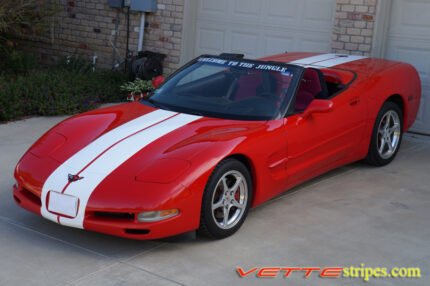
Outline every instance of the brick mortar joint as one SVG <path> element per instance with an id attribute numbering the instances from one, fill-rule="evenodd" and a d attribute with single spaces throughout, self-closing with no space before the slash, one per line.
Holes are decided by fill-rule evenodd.
<path id="1" fill-rule="evenodd" d="M 332 40 L 332 50 L 336 52 L 349 53 L 365 55 L 370 55 L 372 47 L 373 36 L 374 32 L 377 0 L 336 0 L 336 9 Z"/>

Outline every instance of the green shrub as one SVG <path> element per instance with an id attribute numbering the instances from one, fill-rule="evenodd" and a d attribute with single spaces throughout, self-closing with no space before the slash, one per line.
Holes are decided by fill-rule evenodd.
<path id="1" fill-rule="evenodd" d="M 87 57 L 86 59 L 84 55 L 74 53 L 73 55 L 66 57 L 63 58 L 58 62 L 57 67 L 58 68 L 74 72 L 88 72 L 92 71 L 92 65 L 89 60 Z"/>
<path id="2" fill-rule="evenodd" d="M 15 39 L 25 35 L 39 35 L 46 31 L 49 25 L 49 20 L 59 9 L 57 1 L 43 0 L 22 0 L 18 1 L 14 0 L 0 0 L 0 44 L 6 41 L 10 43 L 13 43 Z"/>
<path id="3" fill-rule="evenodd" d="M 116 102 L 124 100 L 124 96 L 118 88 L 125 82 L 124 76 L 120 73 L 105 71 L 101 71 L 82 73 L 58 68 L 51 70 L 33 70 L 25 74 L 14 76 L 10 76 L 4 75 L 0 76 L 0 121 L 6 121 L 29 115 L 62 115 L 78 113 L 95 108 L 98 104 L 106 102 Z"/>
<path id="4" fill-rule="evenodd" d="M 0 46 L 0 74 L 21 74 L 26 73 L 35 68 L 37 63 L 36 58 L 32 55 L 24 52 L 9 48 Z"/>

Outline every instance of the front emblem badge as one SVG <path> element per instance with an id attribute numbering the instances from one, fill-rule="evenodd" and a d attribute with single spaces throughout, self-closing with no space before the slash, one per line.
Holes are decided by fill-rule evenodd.
<path id="1" fill-rule="evenodd" d="M 79 175 L 68 174 L 68 180 L 70 183 L 78 181 L 84 179 L 84 177 L 80 177 Z"/>

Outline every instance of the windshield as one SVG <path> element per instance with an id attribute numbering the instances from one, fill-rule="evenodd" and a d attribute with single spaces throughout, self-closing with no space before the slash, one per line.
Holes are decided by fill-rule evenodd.
<path id="1" fill-rule="evenodd" d="M 180 70 L 171 77 L 160 89 L 156 90 L 149 100 L 154 106 L 174 111 L 212 117 L 242 120 L 267 120 L 279 118 L 287 108 L 297 84 L 302 68 L 285 64 L 260 61 L 228 59 L 210 56 L 202 56 Z"/>

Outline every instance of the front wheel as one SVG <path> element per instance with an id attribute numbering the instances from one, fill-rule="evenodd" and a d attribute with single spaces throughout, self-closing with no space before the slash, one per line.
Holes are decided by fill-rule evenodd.
<path id="1" fill-rule="evenodd" d="M 246 166 L 238 160 L 232 159 L 227 159 L 218 164 L 213 172 L 208 182 L 203 196 L 200 225 L 198 233 L 212 238 L 221 239 L 232 235 L 241 227 L 248 213 L 252 197 L 252 182 L 250 173 Z"/>
<path id="2" fill-rule="evenodd" d="M 403 132 L 403 116 L 402 111 L 398 105 L 392 102 L 386 102 L 378 115 L 374 128 L 368 154 L 366 161 L 370 164 L 376 166 L 384 166 L 392 162 L 397 154 L 401 144 Z"/>

